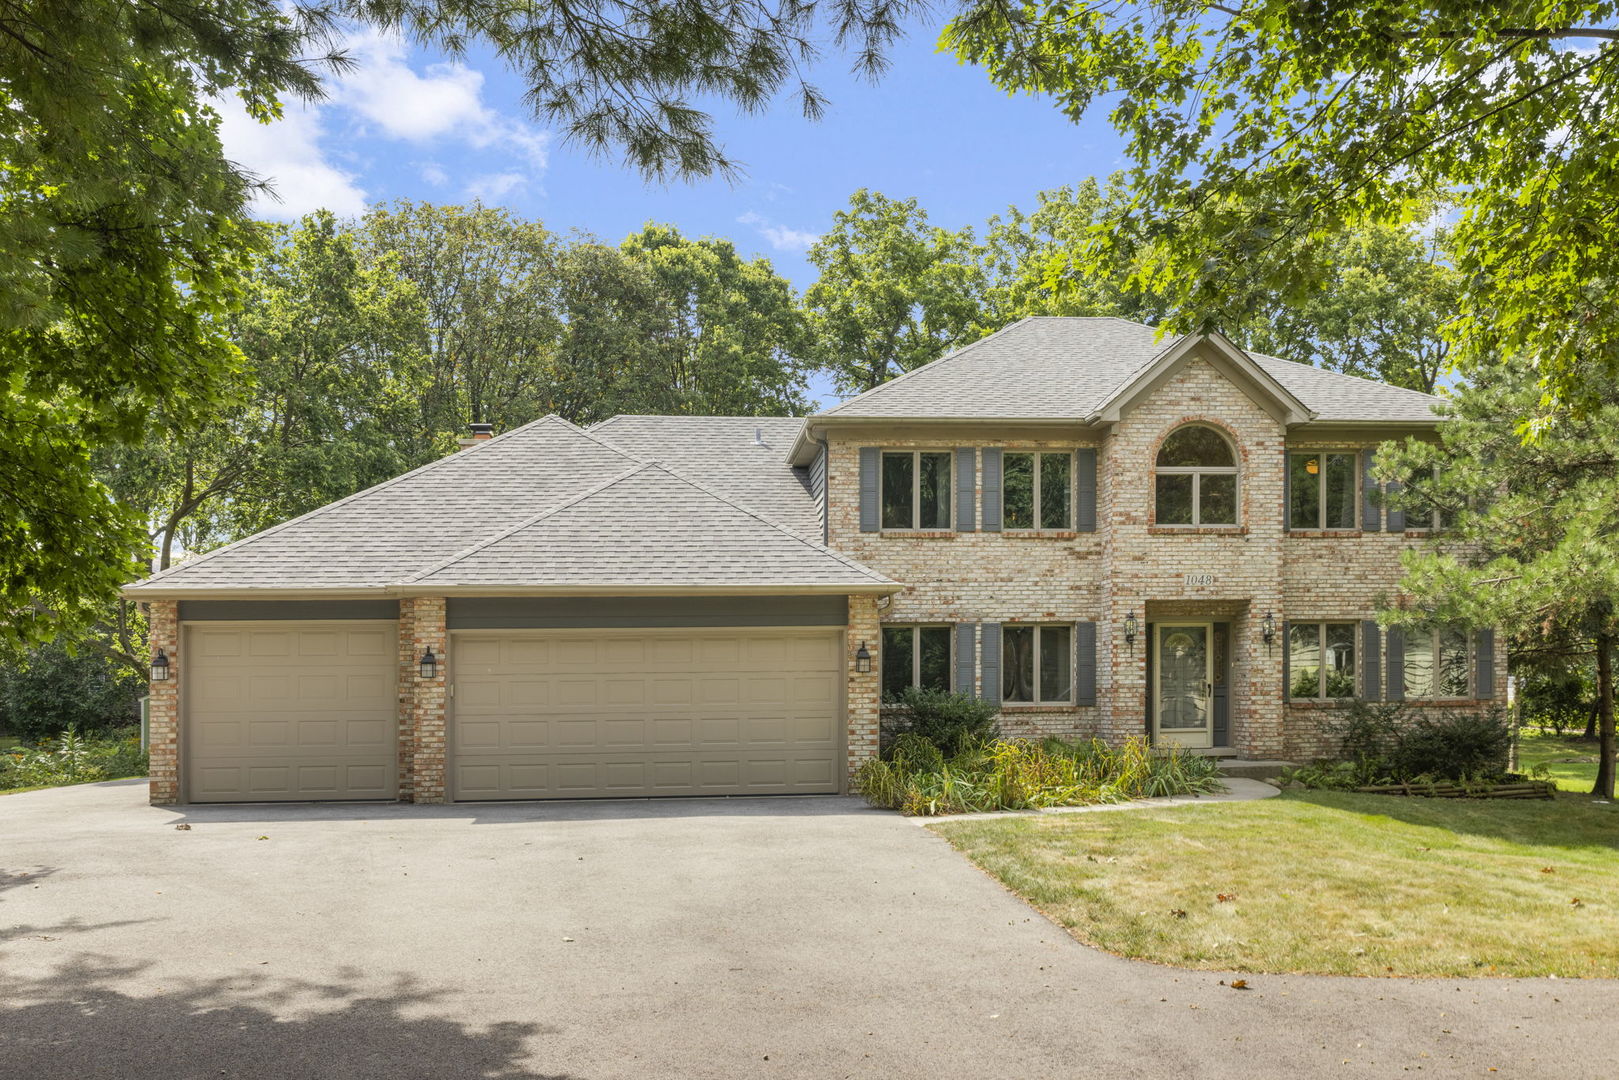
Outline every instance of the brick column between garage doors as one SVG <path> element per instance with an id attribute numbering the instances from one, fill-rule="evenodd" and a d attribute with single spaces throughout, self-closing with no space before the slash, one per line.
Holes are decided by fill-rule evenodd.
<path id="1" fill-rule="evenodd" d="M 410 601 L 411 611 L 408 620 L 402 605 L 400 626 L 401 640 L 408 636 L 412 661 L 408 750 L 412 757 L 409 769 L 401 769 L 401 796 L 417 803 L 443 803 L 447 801 L 446 773 L 447 768 L 446 715 L 447 661 L 446 599 L 440 597 L 418 597 Z M 423 679 L 416 665 L 429 648 L 439 660 L 437 675 L 431 679 Z M 401 732 L 401 754 L 405 753 L 407 741 Z M 407 793 L 405 774 L 409 776 Z"/>
<path id="2" fill-rule="evenodd" d="M 183 660 L 180 650 L 177 600 L 149 601 L 148 608 L 149 653 L 154 658 L 160 649 L 170 661 L 168 680 L 149 682 L 148 723 L 149 747 L 149 802 L 153 805 L 174 805 L 180 801 L 180 758 L 179 735 L 180 683 Z"/>

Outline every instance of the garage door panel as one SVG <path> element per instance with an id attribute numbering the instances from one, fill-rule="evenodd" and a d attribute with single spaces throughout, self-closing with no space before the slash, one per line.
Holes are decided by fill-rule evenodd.
<path id="1" fill-rule="evenodd" d="M 397 670 L 393 626 L 277 623 L 273 630 L 239 624 L 188 625 L 183 743 L 188 797 L 195 801 L 231 801 L 392 798 L 396 796 Z"/>

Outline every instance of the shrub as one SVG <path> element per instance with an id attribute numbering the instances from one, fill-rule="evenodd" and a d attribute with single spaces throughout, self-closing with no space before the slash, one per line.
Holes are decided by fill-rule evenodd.
<path id="1" fill-rule="evenodd" d="M 1286 774 L 1286 778 L 1314 788 L 1345 789 L 1387 782 L 1408 782 L 1420 779 L 1460 781 L 1497 779 L 1505 775 L 1512 735 L 1505 711 L 1497 707 L 1486 712 L 1417 712 L 1400 703 L 1378 704 L 1356 701 L 1328 730 L 1342 740 L 1341 759 L 1324 760 Z"/>
<path id="2" fill-rule="evenodd" d="M 1210 792 L 1220 789 L 1216 763 L 1212 759 L 1187 755 L 1174 748 L 1160 755 L 1138 739 L 1114 749 L 1094 739 L 1072 742 L 1052 738 L 1039 743 L 1017 739 L 968 740 L 958 753 L 946 757 L 932 741 L 911 732 L 897 737 L 886 757 L 868 762 L 856 773 L 855 788 L 872 804 L 916 816 L 1114 802 L 1153 796 Z"/>
<path id="3" fill-rule="evenodd" d="M 19 748 L 0 754 L 0 790 L 26 787 L 51 786 L 144 775 L 148 768 L 148 756 L 140 749 L 139 728 L 126 728 L 117 732 L 83 735 L 73 728 L 56 738 L 44 740 L 34 747 Z"/>
<path id="4" fill-rule="evenodd" d="M 886 719 L 895 747 L 904 735 L 909 734 L 928 741 L 947 757 L 960 753 L 970 745 L 997 737 L 996 717 L 999 709 L 993 704 L 967 694 L 943 690 L 910 687 L 886 702 Z"/>
<path id="5" fill-rule="evenodd" d="M 55 643 L 32 650 L 22 662 L 0 665 L 0 726 L 25 739 L 38 739 L 57 735 L 71 729 L 84 733 L 132 723 L 138 716 L 138 700 L 143 688 L 138 677 L 87 644 L 72 656 L 62 644 Z"/>

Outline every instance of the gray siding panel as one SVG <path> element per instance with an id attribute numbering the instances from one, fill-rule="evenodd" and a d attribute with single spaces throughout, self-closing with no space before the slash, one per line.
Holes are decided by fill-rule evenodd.
<path id="1" fill-rule="evenodd" d="M 1367 701 L 1380 701 L 1383 697 L 1380 648 L 1381 638 L 1378 623 L 1374 620 L 1364 620 L 1362 624 L 1361 657 L 1362 683 L 1361 696 Z"/>
<path id="2" fill-rule="evenodd" d="M 879 508 L 879 489 L 880 447 L 862 447 L 859 451 L 859 527 L 861 532 L 878 532 L 880 527 Z"/>
<path id="3" fill-rule="evenodd" d="M 959 693 L 970 695 L 974 693 L 977 663 L 976 648 L 976 636 L 977 626 L 973 623 L 960 623 L 955 626 L 954 690 Z"/>
<path id="4" fill-rule="evenodd" d="M 1075 452 L 1075 530 L 1081 532 L 1094 532 L 1096 528 L 1097 490 L 1097 450 L 1093 448 L 1082 448 Z"/>
<path id="5" fill-rule="evenodd" d="M 956 494 L 956 531 L 973 532 L 976 528 L 976 447 L 962 447 L 956 449 L 954 462 Z"/>
<path id="6" fill-rule="evenodd" d="M 1080 706 L 1091 706 L 1096 704 L 1096 682 L 1097 666 L 1096 643 L 1096 623 L 1092 621 L 1076 622 L 1074 629 L 1075 656 L 1074 665 L 1075 703 Z"/>
<path id="7" fill-rule="evenodd" d="M 181 600 L 178 605 L 178 617 L 181 622 L 281 620 L 395 620 L 399 614 L 399 602 L 394 599 L 365 600 L 346 599 L 342 600 Z"/>
<path id="8" fill-rule="evenodd" d="M 446 622 L 450 630 L 489 629 L 525 629 L 783 626 L 842 626 L 847 624 L 847 598 L 840 596 L 741 597 L 586 597 L 582 598 L 452 597 L 447 601 Z"/>
<path id="9" fill-rule="evenodd" d="M 992 532 L 1002 531 L 1002 472 L 1003 453 L 1000 448 L 985 447 L 982 451 L 982 530 Z"/>
<path id="10" fill-rule="evenodd" d="M 1001 650 L 1002 644 L 1001 623 L 981 623 L 982 650 L 981 671 L 981 698 L 998 706 L 1001 702 Z"/>

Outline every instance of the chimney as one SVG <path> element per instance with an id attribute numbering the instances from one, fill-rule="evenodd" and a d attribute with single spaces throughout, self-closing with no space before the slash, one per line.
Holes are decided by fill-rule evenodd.
<path id="1" fill-rule="evenodd" d="M 494 425 L 487 423 L 471 423 L 469 427 L 469 436 L 461 438 L 459 442 L 460 449 L 465 450 L 481 442 L 489 440 L 493 437 Z"/>

